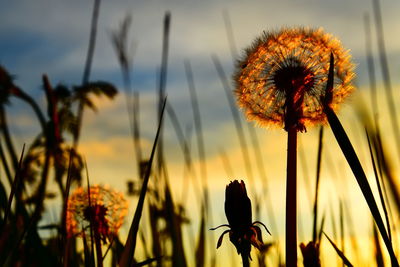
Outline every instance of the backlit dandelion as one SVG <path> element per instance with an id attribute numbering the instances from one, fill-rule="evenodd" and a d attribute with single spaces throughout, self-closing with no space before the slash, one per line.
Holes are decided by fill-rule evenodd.
<path id="1" fill-rule="evenodd" d="M 105 243 L 109 239 L 116 235 L 123 222 L 128 210 L 128 205 L 122 194 L 113 190 L 107 186 L 96 185 L 90 187 L 89 194 L 87 188 L 80 187 L 76 189 L 70 197 L 68 202 L 67 215 L 67 231 L 70 236 L 88 235 L 91 228 L 100 235 L 101 240 Z"/>
<path id="2" fill-rule="evenodd" d="M 297 28 L 285 28 L 276 32 L 264 32 L 262 36 L 256 39 L 251 47 L 247 49 L 245 55 L 237 64 L 237 68 L 234 78 L 236 85 L 237 102 L 244 109 L 248 119 L 254 120 L 263 125 L 277 125 L 285 128 L 294 127 L 299 131 L 304 131 L 306 126 L 325 121 L 322 99 L 329 101 L 329 105 L 335 110 L 338 106 L 354 89 L 351 82 L 354 77 L 353 66 L 349 52 L 343 48 L 339 40 L 319 29 Z M 331 97 L 324 98 L 327 81 L 331 52 L 335 58 L 334 79 L 334 86 Z"/>
<path id="3" fill-rule="evenodd" d="M 353 66 L 349 53 L 341 46 L 340 41 L 321 29 L 297 28 L 285 28 L 276 32 L 264 33 L 261 37 L 257 38 L 251 47 L 247 49 L 244 57 L 238 61 L 237 70 L 234 76 L 236 87 L 237 102 L 244 110 L 248 119 L 254 120 L 263 125 L 277 125 L 284 128 L 288 132 L 286 202 L 286 242 L 285 246 L 286 266 L 291 267 L 297 266 L 297 132 L 306 132 L 306 126 L 327 121 L 326 110 L 336 110 L 339 105 L 354 89 L 351 83 L 354 77 Z"/>

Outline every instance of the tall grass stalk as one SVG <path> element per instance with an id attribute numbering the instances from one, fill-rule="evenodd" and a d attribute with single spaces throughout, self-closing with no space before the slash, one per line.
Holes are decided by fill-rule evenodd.
<path id="1" fill-rule="evenodd" d="M 71 238 L 67 236 L 66 218 L 68 205 L 68 201 L 71 183 L 72 179 L 71 170 L 72 163 L 74 155 L 73 153 L 73 149 L 71 147 L 69 155 L 69 160 L 67 173 L 66 186 L 65 188 L 66 192 L 63 201 L 63 206 L 61 216 L 61 227 L 60 244 L 61 258 L 60 263 L 65 267 L 69 266 L 68 265 L 68 261 L 70 250 L 71 242 L 72 242 Z"/>
<path id="2" fill-rule="evenodd" d="M 384 85 L 386 93 L 386 98 L 389 111 L 389 115 L 394 136 L 396 144 L 396 147 L 399 159 L 400 161 L 400 131 L 396 109 L 394 101 L 395 97 L 394 97 L 388 63 L 384 37 L 383 26 L 381 11 L 379 0 L 373 0 L 373 9 L 376 27 L 377 43 L 379 51 L 379 55 L 382 73 Z"/>
<path id="3" fill-rule="evenodd" d="M 344 220 L 343 203 L 340 199 L 339 202 L 339 213 L 340 227 L 340 231 L 341 249 L 344 254 L 345 252 L 345 237 Z M 358 253 L 358 250 L 355 251 Z M 343 265 L 344 267 L 344 264 Z"/>
<path id="4" fill-rule="evenodd" d="M 258 140 L 257 134 L 252 124 L 246 123 L 254 151 L 254 156 L 256 164 L 261 180 L 263 184 L 263 193 L 259 199 L 255 195 L 256 199 L 261 201 L 261 197 L 264 197 L 266 206 L 267 213 L 271 227 L 275 235 L 278 235 L 278 230 L 274 213 L 272 205 L 271 195 L 268 188 L 270 188 L 264 165 L 262 159 L 261 147 Z M 223 13 L 223 17 L 228 41 L 231 55 L 233 61 L 233 65 L 235 65 L 235 61 L 238 57 L 238 53 L 231 21 L 229 14 L 229 12 L 225 10 Z M 257 213 L 256 216 L 260 216 Z"/>
<path id="5" fill-rule="evenodd" d="M 10 157 L 11 163 L 11 165 L 15 173 L 18 169 L 18 160 L 17 155 L 15 151 L 15 147 L 13 142 L 11 136 L 8 125 L 5 109 L 3 105 L 0 105 L 0 127 L 3 135 L 5 146 Z"/>
<path id="6" fill-rule="evenodd" d="M 161 67 L 160 72 L 158 90 L 158 118 L 161 122 L 161 117 L 163 102 L 166 96 L 166 84 L 167 76 L 168 58 L 169 40 L 170 26 L 171 16 L 170 12 L 166 12 L 164 16 L 163 26 L 162 49 Z M 161 170 L 162 161 L 163 155 L 163 130 L 161 127 L 160 132 L 160 137 L 158 149 L 158 169 Z"/>
<path id="7" fill-rule="evenodd" d="M 148 184 L 151 172 L 151 168 L 155 153 L 158 142 L 163 120 L 163 116 L 167 99 L 164 99 L 164 102 L 161 111 L 159 124 L 149 160 L 146 170 L 141 189 L 139 199 L 132 222 L 130 228 L 127 240 L 120 260 L 119 261 L 119 265 L 122 267 L 128 267 L 133 265 L 133 259 L 136 246 L 136 239 L 143 208 L 145 198 Z"/>
<path id="8" fill-rule="evenodd" d="M 17 191 L 19 183 L 21 183 L 21 176 L 20 174 L 23 157 L 25 149 L 25 143 L 24 145 L 21 154 L 18 166 L 19 166 L 16 170 L 14 178 L 12 183 L 10 192 L 6 206 L 4 212 L 3 223 L 1 226 L 1 233 L 5 233 L 6 228 L 8 219 L 11 212 L 11 207 L 12 203 Z M 13 248 L 9 254 L 10 255 L 1 255 L 0 260 L 0 266 L 2 266 L 6 263 L 8 259 L 10 259 L 19 247 L 25 235 L 27 227 L 25 227 L 25 229 L 22 234 L 18 241 Z"/>
<path id="9" fill-rule="evenodd" d="M 139 93 L 133 91 L 132 86 L 131 78 L 132 64 L 133 59 L 132 51 L 128 50 L 129 45 L 128 40 L 129 32 L 132 20 L 132 16 L 127 15 L 122 22 L 119 29 L 112 32 L 111 36 L 111 40 L 118 58 L 121 69 L 123 82 L 125 91 L 125 101 L 128 117 L 130 129 L 133 140 L 134 149 L 136 158 L 138 173 L 140 176 L 140 163 L 142 159 L 142 155 L 140 141 L 139 118 Z"/>
<path id="10" fill-rule="evenodd" d="M 375 251 L 375 256 L 376 266 L 379 267 L 384 267 L 385 265 L 384 266 L 383 254 L 382 249 L 380 244 L 379 235 L 375 225 L 373 221 L 372 223 L 373 233 L 373 239 Z"/>
<path id="11" fill-rule="evenodd" d="M 378 125 L 378 102 L 376 83 L 376 79 L 375 66 L 372 54 L 372 44 L 370 18 L 368 13 L 364 14 L 365 39 L 366 49 L 366 53 L 368 72 L 369 81 L 371 96 L 371 106 L 375 125 L 376 128 Z"/>
<path id="12" fill-rule="evenodd" d="M 328 240 L 331 244 L 339 256 L 343 261 L 344 265 L 349 266 L 347 267 L 351 267 L 353 266 L 352 264 L 347 258 L 344 254 L 337 246 L 329 237 L 327 234 L 323 233 Z"/>
<path id="13" fill-rule="evenodd" d="M 337 215 L 335 211 L 333 206 L 334 202 L 335 201 L 331 201 L 331 204 L 329 206 L 331 221 L 332 235 L 335 240 L 340 240 L 338 234 L 337 225 L 336 223 Z M 338 259 L 337 266 L 339 266 L 341 265 L 339 261 Z"/>
<path id="14" fill-rule="evenodd" d="M 232 166 L 232 165 L 229 158 L 224 149 L 221 148 L 219 153 L 222 163 L 224 170 L 228 177 L 234 177 L 234 172 Z"/>
<path id="15" fill-rule="evenodd" d="M 357 181 L 370 210 L 375 221 L 389 253 L 392 265 L 393 266 L 398 267 L 399 265 L 394 252 L 392 244 L 389 238 L 373 194 L 364 171 L 353 147 L 344 129 L 335 113 L 329 105 L 329 103 L 324 105 L 324 111 L 327 117 L 329 124 L 336 139 Z M 327 86 L 326 90 L 327 94 L 325 98 L 330 99 L 333 86 L 334 57 L 332 53 L 331 56 L 329 71 Z"/>
<path id="16" fill-rule="evenodd" d="M 328 107 L 326 107 L 325 111 L 327 115 L 329 123 L 337 141 L 347 161 L 353 172 L 368 205 L 389 253 L 391 259 L 392 265 L 396 267 L 399 266 L 398 262 L 395 255 L 391 242 L 389 238 L 380 214 L 371 189 L 369 185 L 368 181 L 352 145 L 348 137 L 339 120 L 333 110 Z"/>
<path id="17" fill-rule="evenodd" d="M 14 184 L 13 183 L 13 181 L 10 168 L 8 165 L 8 163 L 6 157 L 5 152 L 1 143 L 0 144 L 0 156 L 2 165 L 6 176 L 10 185 Z M 3 183 L 0 184 L 3 186 Z"/>
<path id="18" fill-rule="evenodd" d="M 298 136 L 298 156 L 300 168 L 302 171 L 303 180 L 306 193 L 306 196 L 311 208 L 310 209 L 311 213 L 312 212 L 313 202 L 312 191 L 310 183 L 310 173 L 308 168 L 304 146 L 302 142 L 301 136 Z"/>
<path id="19" fill-rule="evenodd" d="M 208 209 L 210 208 L 209 202 L 208 187 L 207 171 L 206 158 L 205 148 L 202 123 L 196 90 L 194 81 L 193 74 L 190 62 L 187 59 L 184 63 L 186 78 L 188 83 L 188 87 L 189 91 L 191 104 L 193 112 L 193 120 L 196 133 L 196 138 L 198 154 L 198 157 L 200 161 L 200 177 L 201 185 L 204 196 L 204 202 L 206 211 L 208 215 L 206 216 L 211 216 L 211 215 Z"/>
<path id="20" fill-rule="evenodd" d="M 223 86 L 224 91 L 227 99 L 233 119 L 240 146 L 245 169 L 246 175 L 249 180 L 251 192 L 253 196 L 257 199 L 257 194 L 254 187 L 255 186 L 254 179 L 250 157 L 248 147 L 245 136 L 244 130 L 240 116 L 239 112 L 234 102 L 232 95 L 232 89 L 231 89 L 220 61 L 216 55 L 212 55 L 212 59 L 215 67 L 220 80 Z"/>
<path id="21" fill-rule="evenodd" d="M 386 188 L 390 189 L 390 191 L 393 201 L 394 199 L 395 206 L 398 212 L 400 211 L 400 193 L 397 185 L 396 178 L 394 175 L 393 170 L 392 163 L 389 156 L 388 157 L 387 151 L 384 146 L 380 131 L 378 129 L 375 134 L 373 139 L 374 141 L 373 145 L 377 155 L 377 161 L 379 170 L 381 177 L 385 177 L 387 179 L 382 179 L 382 186 L 386 196 L 386 199 L 388 199 L 387 192 Z M 391 206 L 388 204 L 389 212 Z M 387 181 L 387 187 L 385 185 Z M 393 219 L 392 222 L 396 222 Z M 388 203 L 390 201 L 385 201 Z M 388 213 L 391 214 L 391 212 Z"/>
<path id="22" fill-rule="evenodd" d="M 86 85 L 89 81 L 90 77 L 92 64 L 96 41 L 97 31 L 97 26 L 99 15 L 101 0 L 95 0 L 93 10 L 91 23 L 91 27 L 90 31 L 88 48 L 86 58 L 83 76 L 82 79 L 82 85 Z M 77 147 L 79 140 L 83 117 L 84 107 L 84 100 L 82 99 L 78 103 L 77 121 L 78 119 L 73 140 L 73 144 L 75 148 Z"/>
<path id="23" fill-rule="evenodd" d="M 184 156 L 184 165 L 189 175 L 185 175 L 183 185 L 182 201 L 185 203 L 187 196 L 188 192 L 187 181 L 189 179 L 190 175 L 195 176 L 193 169 L 192 158 L 188 142 L 186 139 L 176 113 L 174 110 L 173 106 L 167 103 L 166 108 L 167 113 L 173 126 L 178 141 Z M 198 185 L 194 182 L 194 186 L 193 186 L 196 197 L 196 201 L 200 206 L 203 204 L 200 190 Z M 194 179 L 196 183 L 198 180 Z"/>
<path id="24" fill-rule="evenodd" d="M 368 133 L 368 131 L 366 128 L 366 135 L 367 137 L 369 150 L 373 168 L 375 179 L 377 186 L 380 199 L 384 213 L 385 217 L 387 230 L 389 239 L 392 241 L 391 227 L 389 218 L 388 214 L 388 210 L 386 206 L 386 202 L 384 196 L 381 184 L 379 180 L 379 178 L 376 164 L 375 159 L 372 148 L 370 137 Z"/>
<path id="25" fill-rule="evenodd" d="M 96 246 L 96 252 L 98 262 L 99 260 L 98 242 L 95 242 L 95 233 L 96 231 L 93 226 L 94 226 L 94 220 L 93 216 L 89 216 L 90 243 L 91 247 L 90 247 L 88 256 L 90 257 L 90 262 L 92 262 L 94 267 L 95 258 L 94 260 L 94 246 Z M 87 185 L 88 203 L 88 207 L 91 208 L 92 206 L 91 202 L 91 198 L 90 183 L 88 170 L 86 161 L 86 159 L 84 164 L 85 166 Z M 101 246 L 100 249 L 100 258 L 102 258 L 101 253 Z"/>
<path id="26" fill-rule="evenodd" d="M 12 184 L 6 208 L 5 208 L 3 220 L 3 224 L 1 227 L 1 228 L 3 232 L 7 223 L 8 219 L 11 209 L 12 202 L 14 198 L 18 185 L 21 181 L 20 172 L 25 149 L 25 145 L 24 143 L 22 150 L 18 166 L 19 166 L 15 173 L 15 175 Z"/>
<path id="27" fill-rule="evenodd" d="M 201 185 L 203 193 L 203 202 L 204 207 L 201 208 L 201 216 L 206 218 L 208 223 L 213 226 L 213 221 L 212 208 L 209 202 L 208 181 L 208 177 L 206 161 L 206 157 L 202 123 L 199 104 L 194 81 L 193 74 L 190 62 L 188 60 L 184 62 L 185 72 L 188 84 L 188 87 L 190 95 L 190 99 L 193 112 L 193 117 L 194 125 L 196 132 L 196 140 L 198 153 L 198 157 L 200 161 L 200 177 Z M 206 251 L 205 247 L 206 243 L 202 239 L 201 235 L 205 233 L 205 223 L 200 230 L 200 234 L 197 248 L 196 249 L 196 255 L 204 254 L 202 255 L 206 257 L 205 251 Z M 210 247 L 210 256 L 211 266 L 215 266 L 216 262 L 216 258 L 215 251 L 211 245 Z M 209 243 L 211 244 L 215 244 L 214 236 L 210 234 Z M 202 260 L 198 258 L 198 267 L 204 266 L 204 259 Z"/>
<path id="28" fill-rule="evenodd" d="M 370 134 L 373 148 L 376 159 L 378 170 L 380 180 L 385 202 L 387 207 L 388 218 L 389 222 L 392 222 L 393 230 L 397 227 L 395 218 L 392 209 L 391 200 L 395 201 L 393 207 L 398 211 L 400 211 L 400 195 L 397 184 L 396 179 L 393 173 L 392 165 L 390 159 L 387 154 L 387 151 L 384 146 L 378 126 L 375 130 L 371 130 Z M 392 235 L 392 243 L 398 244 L 398 239 L 397 235 Z M 389 199 L 389 191 L 391 197 Z"/>
<path id="29" fill-rule="evenodd" d="M 318 211 L 318 206 L 319 186 L 320 180 L 321 164 L 322 158 L 323 138 L 323 134 L 324 130 L 323 126 L 320 126 L 319 135 L 318 153 L 317 158 L 316 179 L 315 193 L 313 213 L 314 214 L 313 221 L 313 242 L 315 243 L 317 240 L 317 231 Z"/>

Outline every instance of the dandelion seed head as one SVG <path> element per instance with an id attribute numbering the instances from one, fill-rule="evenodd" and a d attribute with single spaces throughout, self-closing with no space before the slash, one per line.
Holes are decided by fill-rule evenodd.
<path id="1" fill-rule="evenodd" d="M 123 194 L 115 191 L 108 186 L 95 185 L 90 187 L 89 191 L 83 187 L 77 187 L 69 198 L 67 209 L 67 218 L 66 222 L 67 232 L 69 236 L 88 234 L 90 229 L 90 225 L 92 222 L 92 228 L 99 232 L 103 240 L 103 241 L 113 235 L 116 235 L 123 222 L 128 210 L 128 204 L 123 195 Z"/>
<path id="2" fill-rule="evenodd" d="M 273 32 L 264 32 L 261 37 L 257 38 L 251 47 L 246 50 L 244 56 L 237 63 L 234 79 L 236 86 L 237 103 L 245 110 L 247 118 L 267 126 L 276 125 L 280 127 L 295 127 L 302 132 L 306 126 L 318 123 L 325 122 L 326 118 L 322 108 L 326 104 L 335 110 L 354 89 L 352 85 L 354 65 L 351 61 L 350 53 L 343 48 L 339 40 L 319 29 L 299 28 L 284 28 L 279 31 Z M 334 85 L 331 102 L 323 103 L 327 84 L 331 53 L 333 54 L 335 63 L 334 68 Z"/>

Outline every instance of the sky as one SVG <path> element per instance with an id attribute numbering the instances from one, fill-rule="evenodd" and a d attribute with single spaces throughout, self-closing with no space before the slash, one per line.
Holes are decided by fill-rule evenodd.
<path id="1" fill-rule="evenodd" d="M 212 55 L 218 56 L 228 77 L 233 73 L 233 62 L 226 31 L 224 16 L 228 15 L 231 22 L 235 44 L 239 53 L 264 31 L 275 30 L 285 26 L 321 27 L 341 40 L 344 47 L 350 51 L 356 66 L 358 92 L 347 101 L 340 113 L 344 126 L 350 128 L 350 135 L 360 147 L 360 157 L 366 158 L 367 150 L 361 126 L 354 123 L 356 119 L 352 106 L 356 106 L 361 97 L 368 97 L 368 80 L 365 56 L 365 40 L 364 17 L 368 13 L 373 22 L 372 1 L 356 0 L 289 0 L 271 1 L 207 0 L 203 1 L 179 0 L 151 0 L 141 1 L 116 0 L 101 2 L 98 32 L 91 77 L 91 81 L 102 80 L 111 82 L 119 88 L 119 94 L 115 100 L 97 99 L 99 112 L 85 111 L 80 149 L 88 163 L 88 169 L 92 180 L 99 183 L 108 183 L 124 192 L 127 179 L 135 179 L 136 172 L 127 116 L 122 79 L 118 62 L 110 40 L 111 32 L 118 28 L 126 15 L 132 15 L 132 25 L 130 34 L 133 50 L 133 68 L 132 75 L 133 89 L 140 93 L 140 123 L 144 152 L 149 154 L 157 125 L 157 102 L 156 91 L 161 58 L 163 16 L 167 10 L 171 13 L 170 41 L 166 90 L 168 95 L 168 101 L 175 110 L 179 120 L 195 151 L 193 116 L 183 62 L 187 59 L 191 64 L 202 118 L 206 148 L 208 177 L 216 223 L 224 223 L 223 202 L 225 185 L 232 179 L 243 179 L 248 183 L 239 145 L 226 97 L 212 61 Z M 12 1 L 0 0 L 0 62 L 15 78 L 15 83 L 25 90 L 41 103 L 45 103 L 41 82 L 41 74 L 47 74 L 52 84 L 76 85 L 81 83 L 88 43 L 93 1 L 29 0 Z M 286 135 L 282 129 L 263 129 L 251 124 L 256 129 L 268 175 L 270 192 L 280 224 L 284 223 L 284 209 Z M 400 37 L 398 33 L 400 1 L 395 0 L 381 1 L 386 46 L 393 85 L 399 85 L 400 53 Z M 29 143 L 39 129 L 30 112 L 21 102 L 13 101 L 9 108 L 15 141 L 21 149 L 23 143 Z M 172 180 L 173 190 L 178 199 L 182 194 L 183 158 L 171 122 L 166 119 L 164 135 L 170 173 L 175 173 Z M 315 168 L 318 129 L 314 128 L 300 137 L 307 167 L 312 174 Z M 326 130 L 326 142 L 331 148 L 326 153 L 342 176 L 352 177 L 330 132 Z M 326 204 L 337 194 L 327 160 L 325 174 L 328 180 L 322 184 Z M 222 151 L 228 156 L 234 177 L 228 177 L 221 155 Z M 387 118 L 384 99 L 380 97 L 381 120 L 386 126 Z M 354 189 L 354 194 L 348 195 L 350 203 L 360 203 L 361 193 Z M 303 184 L 300 202 L 308 202 Z M 348 179 L 345 184 L 351 188 L 356 188 L 355 180 Z M 378 62 L 376 42 L 372 46 L 374 59 Z M 256 174 L 255 188 L 260 188 L 259 174 L 254 170 Z M 377 69 L 378 86 L 382 84 L 380 69 Z M 303 209 L 304 217 L 309 217 L 309 210 Z M 365 205 L 362 216 L 368 218 Z M 371 29 L 375 40 L 375 27 Z M 263 213 L 263 220 L 269 222 Z"/>

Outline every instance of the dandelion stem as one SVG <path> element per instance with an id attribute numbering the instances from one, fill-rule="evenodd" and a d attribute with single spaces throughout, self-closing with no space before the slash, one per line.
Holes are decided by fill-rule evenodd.
<path id="1" fill-rule="evenodd" d="M 243 253 L 241 254 L 243 267 L 248 267 L 250 266 L 249 259 L 249 255 L 245 254 L 247 253 Z"/>
<path id="2" fill-rule="evenodd" d="M 296 154 L 297 148 L 297 132 L 296 128 L 292 127 L 288 130 L 288 139 L 287 162 L 287 175 L 286 198 L 286 267 L 293 267 L 297 266 L 297 220 L 296 216 L 297 204 L 297 178 L 296 174 L 297 164 L 297 158 Z"/>

